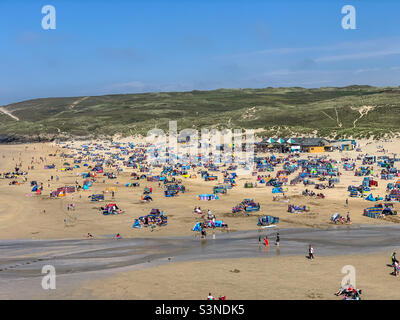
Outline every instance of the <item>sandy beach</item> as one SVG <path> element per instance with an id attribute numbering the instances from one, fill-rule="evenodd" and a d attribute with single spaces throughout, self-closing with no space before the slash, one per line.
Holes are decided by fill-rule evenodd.
<path id="1" fill-rule="evenodd" d="M 197 262 L 175 263 L 165 266 L 151 268 L 144 270 L 127 272 L 105 280 L 88 282 L 64 296 L 79 299 L 187 299 L 204 300 L 210 291 L 215 297 L 225 295 L 228 299 L 268 300 L 282 299 L 295 300 L 340 300 L 334 294 L 340 288 L 342 277 L 341 268 L 346 265 L 353 265 L 356 270 L 356 285 L 364 291 L 362 298 L 366 299 L 387 300 L 400 299 L 400 293 L 398 289 L 400 279 L 389 274 L 393 271 L 384 263 L 389 260 L 390 252 L 383 254 L 359 255 L 327 257 L 318 257 L 314 261 L 310 261 L 303 256 L 239 259 L 213 260 Z"/>
<path id="2" fill-rule="evenodd" d="M 204 181 L 198 174 L 196 178 L 181 178 L 186 188 L 185 193 L 173 198 L 166 198 L 157 182 L 138 180 L 140 187 L 125 187 L 126 183 L 133 182 L 131 175 L 136 169 L 126 168 L 112 180 L 99 175 L 90 190 L 81 190 L 61 198 L 50 198 L 49 193 L 59 187 L 74 185 L 76 180 L 83 180 L 79 175 L 88 168 L 81 167 L 68 171 L 61 170 L 66 162 L 72 165 L 73 159 L 60 157 L 61 153 L 69 150 L 53 143 L 0 145 L 0 172 L 12 172 L 17 164 L 21 164 L 21 170 L 27 171 L 27 182 L 17 176 L 18 185 L 9 185 L 10 179 L 0 179 L 1 198 L 6 205 L 0 208 L 0 240 L 16 239 L 40 240 L 51 239 L 84 239 L 88 231 L 97 239 L 109 239 L 118 232 L 125 238 L 158 238 L 194 236 L 193 227 L 201 218 L 193 212 L 193 208 L 200 205 L 203 210 L 209 209 L 229 226 L 228 230 L 214 230 L 215 235 L 239 231 L 258 230 L 257 223 L 259 215 L 273 215 L 280 218 L 279 228 L 304 228 L 315 229 L 346 228 L 346 225 L 334 225 L 329 218 L 336 212 L 344 216 L 350 211 L 353 227 L 368 225 L 397 225 L 400 221 L 399 216 L 389 216 L 384 219 L 372 219 L 362 215 L 364 208 L 372 205 L 362 198 L 349 198 L 347 189 L 347 185 L 359 185 L 363 178 L 354 176 L 354 172 L 341 170 L 340 182 L 333 189 L 324 189 L 325 199 L 302 197 L 303 185 L 283 186 L 291 204 L 310 206 L 310 212 L 296 214 L 287 212 L 288 202 L 272 201 L 271 187 L 259 184 L 256 188 L 245 189 L 244 182 L 256 182 L 256 177 L 249 175 L 237 178 L 237 186 L 215 201 L 198 201 L 197 194 L 210 193 L 218 181 Z M 399 279 L 391 275 L 392 268 L 387 267 L 390 252 L 378 252 L 361 255 L 335 255 L 319 257 L 314 261 L 308 261 L 303 255 L 277 256 L 261 258 L 209 259 L 202 261 L 172 262 L 168 265 L 161 265 L 133 271 L 128 270 L 103 276 L 99 280 L 80 281 L 72 287 L 61 288 L 53 298 L 102 299 L 204 299 L 210 291 L 215 295 L 224 295 L 231 299 L 340 299 L 332 294 L 340 288 L 341 267 L 347 264 L 355 265 L 357 272 L 357 286 L 365 291 L 364 299 L 399 299 L 395 287 Z M 102 204 L 88 199 L 91 194 L 100 193 L 111 187 L 116 188 L 114 201 L 124 212 L 118 215 L 103 215 L 99 209 Z M 163 210 L 169 218 L 167 227 L 133 229 L 134 219 L 149 213 L 152 208 Z M 400 152 L 400 145 L 397 140 L 386 142 L 365 141 L 358 141 L 363 154 L 390 155 Z M 247 215 L 232 215 L 231 208 L 245 198 L 252 198 L 261 205 L 261 211 Z M 360 153 L 355 151 L 340 152 L 335 151 L 324 155 L 339 161 L 346 157 L 355 159 Z M 372 188 L 373 196 L 385 196 L 387 182 L 377 178 L 379 185 Z M 154 202 L 141 203 L 140 199 L 144 187 L 152 187 Z M 44 184 L 41 196 L 31 191 L 31 180 Z M 77 148 L 87 142 L 64 143 Z M 66 210 L 69 203 L 75 203 L 75 210 Z M 105 194 L 105 201 L 111 201 L 111 192 Z M 45 169 L 45 165 L 55 164 L 55 169 Z M 376 153 L 382 146 L 386 153 Z M 301 158 L 307 159 L 310 154 L 302 154 Z M 152 174 L 158 174 L 160 169 L 154 169 Z M 380 172 L 375 163 L 375 173 Z M 95 162 L 86 161 L 93 167 Z M 393 209 L 399 210 L 396 202 Z M 280 164 L 274 171 L 282 169 Z M 191 170 L 191 174 L 196 174 L 197 170 Z M 217 172 L 220 181 L 223 176 Z M 344 202 L 349 199 L 349 206 Z M 43 297 L 39 293 L 36 298 Z M 357 166 L 362 164 L 357 160 Z"/>
<path id="3" fill-rule="evenodd" d="M 76 180 L 82 180 L 76 175 L 84 171 L 84 167 L 70 171 L 61 171 L 63 164 L 72 160 L 47 156 L 51 154 L 59 154 L 63 149 L 54 145 L 46 143 L 23 145 L 4 145 L 0 147 L 0 157 L 3 157 L 0 166 L 0 170 L 4 172 L 12 171 L 17 163 L 22 163 L 22 169 L 26 170 L 32 158 L 46 157 L 46 161 L 34 164 L 34 170 L 29 170 L 28 182 L 10 186 L 8 178 L 0 180 L 0 189 L 3 202 L 8 204 L 0 209 L 0 239 L 47 239 L 80 238 L 89 232 L 98 237 L 120 232 L 124 237 L 137 237 L 179 235 L 191 235 L 193 226 L 200 217 L 192 212 L 195 206 L 200 206 L 204 209 L 210 209 L 217 218 L 227 223 L 231 231 L 257 228 L 257 216 L 270 214 L 279 217 L 281 227 L 309 227 L 326 228 L 332 224 L 329 219 L 336 211 L 344 216 L 349 211 L 354 224 L 383 224 L 400 222 L 399 217 L 389 217 L 385 220 L 368 218 L 361 215 L 364 209 L 370 204 L 361 198 L 349 198 L 347 185 L 358 185 L 363 177 L 354 177 L 354 171 L 342 171 L 341 182 L 332 189 L 325 189 L 326 199 L 308 199 L 300 195 L 304 188 L 302 184 L 284 187 L 293 204 L 310 206 L 310 212 L 299 214 L 287 213 L 287 203 L 272 201 L 271 187 L 259 185 L 255 188 L 247 189 L 243 187 L 245 182 L 255 182 L 257 177 L 243 176 L 237 179 L 237 186 L 215 201 L 197 201 L 197 195 L 203 193 L 212 193 L 212 187 L 220 183 L 213 181 L 206 182 L 197 175 L 197 179 L 181 178 L 187 191 L 175 198 L 165 198 L 157 182 L 138 181 L 141 187 L 133 188 L 126 188 L 124 183 L 133 182 L 129 174 L 135 170 L 128 169 L 120 173 L 117 180 L 109 180 L 100 176 L 90 190 L 85 190 L 57 199 L 50 199 L 49 193 L 59 187 L 74 184 Z M 138 230 L 132 229 L 132 224 L 135 218 L 149 213 L 152 208 L 160 208 L 168 214 L 169 223 L 167 228 L 159 228 L 152 232 L 146 228 Z M 107 187 L 117 187 L 115 201 L 125 213 L 115 216 L 103 216 L 99 211 L 101 204 L 90 202 L 88 198 L 91 194 L 102 193 Z M 244 198 L 254 198 L 261 206 L 261 210 L 248 216 L 233 216 L 230 209 Z M 383 145 L 389 155 L 400 152 L 400 144 L 395 141 L 386 143 L 375 143 L 368 141 L 360 141 L 364 153 L 376 153 L 376 145 Z M 153 187 L 153 203 L 139 203 L 144 186 Z M 357 151 L 326 153 L 329 157 L 339 160 L 345 157 L 356 157 Z M 43 183 L 43 192 L 40 197 L 31 191 L 29 180 L 36 180 Z M 387 182 L 379 180 L 379 186 L 373 189 L 374 196 L 379 195 L 384 196 Z M 44 164 L 56 164 L 56 169 L 50 170 L 44 169 Z M 67 211 L 67 205 L 72 202 L 76 205 L 74 211 Z M 111 193 L 105 193 L 105 200 L 111 200 Z M 345 198 L 349 199 L 349 207 L 345 205 Z M 56 174 L 60 181 L 55 181 Z M 305 159 L 309 154 L 302 155 Z M 50 181 L 51 174 L 54 180 Z"/>
<path id="4" fill-rule="evenodd" d="M 309 316 L 317 303 L 303 300 L 353 300 L 360 308 L 365 306 L 357 300 L 400 300 L 400 70 L 399 23 L 400 1 L 356 1 L 349 3 L 326 1 L 78 1 L 0 1 L 2 45 L 0 55 L 0 300 L 107 300 L 140 300 L 123 302 L 134 315 L 145 311 L 151 319 L 208 316 L 241 317 L 271 316 L 271 310 L 286 316 L 287 305 L 276 300 L 301 300 Z M 239 313 L 235 308 L 252 304 L 234 300 L 274 300 Z M 113 317 L 122 309 L 100 303 Z M 203 314 L 188 299 L 210 308 Z M 45 311 L 42 301 L 36 313 Z M 344 316 L 346 308 L 334 308 Z"/>

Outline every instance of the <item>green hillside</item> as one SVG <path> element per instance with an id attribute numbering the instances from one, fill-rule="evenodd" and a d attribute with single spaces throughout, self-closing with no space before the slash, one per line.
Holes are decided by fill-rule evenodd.
<path id="1" fill-rule="evenodd" d="M 266 129 L 264 133 L 272 136 L 316 133 L 321 136 L 342 137 L 351 135 L 357 137 L 382 137 L 386 134 L 400 132 L 400 87 L 389 87 L 381 88 L 366 86 L 351 86 L 340 88 L 329 87 L 316 89 L 292 88 L 239 89 L 222 89 L 210 91 L 173 92 L 97 96 L 87 97 L 49 98 L 30 100 L 4 106 L 2 107 L 20 120 L 18 121 L 5 114 L 0 113 L 0 136 L 21 135 L 51 139 L 60 135 L 89 136 L 107 136 L 119 133 L 123 135 L 142 134 L 155 127 L 163 129 L 167 129 L 169 120 L 178 120 L 178 130 L 186 128 L 217 127 Z"/>

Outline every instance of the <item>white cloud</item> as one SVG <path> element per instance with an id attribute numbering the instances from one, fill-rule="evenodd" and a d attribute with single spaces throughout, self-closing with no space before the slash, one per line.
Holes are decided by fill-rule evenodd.
<path id="1" fill-rule="evenodd" d="M 113 84 L 109 87 L 111 88 L 116 89 L 141 89 L 145 87 L 145 85 L 143 82 L 139 81 L 132 81 L 130 82 Z"/>
<path id="2" fill-rule="evenodd" d="M 357 73 L 372 72 L 379 71 L 382 69 L 380 68 L 374 67 L 376 68 L 372 68 L 358 69 L 353 72 L 357 74 Z"/>
<path id="3" fill-rule="evenodd" d="M 338 61 L 353 60 L 366 59 L 387 56 L 392 55 L 396 55 L 400 54 L 400 48 L 388 48 L 387 50 L 371 51 L 360 52 L 345 54 L 341 54 L 316 58 L 315 61 L 318 62 L 333 62 Z"/>
<path id="4" fill-rule="evenodd" d="M 294 55 L 304 53 L 306 53 L 313 61 L 322 63 L 340 61 L 363 59 L 368 59 L 400 54 L 400 47 L 398 44 L 400 41 L 400 37 L 365 40 L 364 41 L 342 42 L 326 45 L 302 47 L 296 47 L 274 48 L 221 56 L 215 57 L 215 59 L 230 59 L 244 63 L 257 57 L 264 59 L 268 57 L 272 59 L 282 59 L 281 55 Z M 328 51 L 331 55 L 323 55 L 323 53 L 327 53 Z"/>

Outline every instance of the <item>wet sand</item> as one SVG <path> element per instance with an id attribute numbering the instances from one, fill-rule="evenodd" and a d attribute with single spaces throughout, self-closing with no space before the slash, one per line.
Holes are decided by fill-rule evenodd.
<path id="1" fill-rule="evenodd" d="M 272 300 L 276 299 L 295 300 L 340 300 L 341 298 L 334 295 L 341 286 L 342 277 L 346 276 L 340 272 L 345 265 L 354 265 L 356 272 L 356 286 L 364 291 L 360 297 L 364 300 L 376 299 L 381 300 L 389 300 L 400 299 L 400 277 L 395 277 L 389 273 L 394 269 L 385 265 L 389 260 L 390 253 L 386 252 L 382 254 L 323 256 L 317 256 L 315 260 L 310 261 L 303 256 L 279 256 L 267 258 L 251 258 L 225 259 L 177 263 L 141 270 L 121 273 L 116 276 L 105 279 L 86 282 L 76 289 L 61 294 L 63 298 L 71 297 L 77 299 L 193 299 L 205 300 L 209 292 L 216 298 L 221 295 L 226 296 L 228 300 Z"/>
<path id="2" fill-rule="evenodd" d="M 101 298 L 114 287 L 113 281 L 127 277 L 132 278 L 124 284 L 131 283 L 132 287 L 126 294 L 120 296 L 116 294 L 113 298 L 137 299 L 135 292 L 136 277 L 148 279 L 147 272 L 159 274 L 160 270 L 168 270 L 169 276 L 161 277 L 160 281 L 165 278 L 181 283 L 180 278 L 186 269 L 187 277 L 194 272 L 192 281 L 197 283 L 209 277 L 218 277 L 220 268 L 224 269 L 232 260 L 232 269 L 245 270 L 252 265 L 260 265 L 260 273 L 264 265 L 272 266 L 272 270 L 279 273 L 282 264 L 287 264 L 287 273 L 294 266 L 296 273 L 300 273 L 305 261 L 319 267 L 313 269 L 318 274 L 326 271 L 320 261 L 326 261 L 332 269 L 334 261 L 339 269 L 345 261 L 351 261 L 346 264 L 359 263 L 357 256 L 366 255 L 368 263 L 377 262 L 374 272 L 379 272 L 382 268 L 388 271 L 379 277 L 395 278 L 389 275 L 392 270 L 384 265 L 389 261 L 390 253 L 400 241 L 400 226 L 363 226 L 359 228 L 340 228 L 328 230 L 304 229 L 279 229 L 282 244 L 278 247 L 273 244 L 276 230 L 264 231 L 261 235 L 268 235 L 271 244 L 268 248 L 258 243 L 259 231 L 250 231 L 216 235 L 214 240 L 211 234 L 207 240 L 182 237 L 151 239 L 87 240 L 0 241 L 2 256 L 0 263 L 1 275 L 0 298 L 13 298 Z M 56 268 L 57 278 L 57 290 L 48 293 L 41 289 L 41 271 L 43 266 L 50 264 Z M 314 246 L 317 259 L 309 262 L 306 256 L 309 242 Z M 81 288 L 97 288 L 96 282 L 100 286 L 106 286 L 107 290 L 84 294 Z M 164 294 L 163 298 L 188 299 L 187 295 L 175 296 L 168 290 Z M 264 276 L 255 272 L 252 281 Z M 195 275 L 199 268 L 204 273 L 204 277 Z M 152 290 L 144 288 L 144 292 L 149 290 L 147 298 L 151 298 Z M 231 298 L 240 298 L 229 291 Z M 226 292 L 227 288 L 223 286 L 218 290 Z M 291 282 L 294 289 L 299 285 L 295 282 Z M 252 299 L 244 294 L 241 298 Z M 286 283 L 280 275 L 276 277 Z M 288 296 L 287 298 L 300 298 L 297 296 Z M 259 299 L 268 298 L 262 294 Z M 95 281 L 88 284 L 88 280 Z M 196 300 L 202 296 L 195 296 Z"/>

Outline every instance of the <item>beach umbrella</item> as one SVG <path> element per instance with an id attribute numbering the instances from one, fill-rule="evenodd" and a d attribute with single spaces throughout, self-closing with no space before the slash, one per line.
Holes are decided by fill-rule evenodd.
<path id="1" fill-rule="evenodd" d="M 269 143 L 273 143 L 276 141 L 274 140 L 271 138 L 270 138 L 266 141 Z"/>
<path id="2" fill-rule="evenodd" d="M 290 144 L 292 144 L 296 142 L 291 138 L 289 138 L 286 142 Z"/>
<path id="3" fill-rule="evenodd" d="M 281 138 L 280 137 L 277 141 L 277 142 L 282 144 L 283 142 L 284 144 L 285 140 Z"/>

